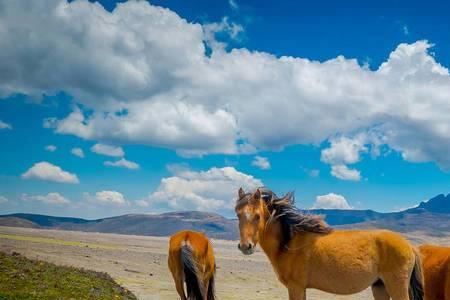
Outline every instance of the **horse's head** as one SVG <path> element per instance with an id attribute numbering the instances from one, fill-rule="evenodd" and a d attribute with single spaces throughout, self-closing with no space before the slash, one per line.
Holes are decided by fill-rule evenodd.
<path id="1" fill-rule="evenodd" d="M 235 210 L 239 220 L 240 238 L 240 242 L 237 247 L 243 252 L 241 253 L 248 255 L 253 253 L 258 242 L 259 238 L 259 233 L 264 227 L 264 207 L 261 198 L 261 192 L 258 188 L 254 193 L 245 193 L 241 187 L 238 193 L 239 197 L 236 204 Z"/>

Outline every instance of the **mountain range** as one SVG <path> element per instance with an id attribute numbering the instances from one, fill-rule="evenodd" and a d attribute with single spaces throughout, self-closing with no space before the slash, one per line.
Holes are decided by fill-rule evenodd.
<path id="1" fill-rule="evenodd" d="M 53 229 L 138 235 L 167 236 L 183 229 L 202 231 L 212 238 L 233 240 L 239 237 L 237 220 L 226 218 L 218 214 L 205 212 L 191 211 L 174 212 L 159 214 L 129 214 L 115 217 L 92 220 L 77 218 L 58 217 L 34 214 L 19 213 L 0 216 L 0 226 L 6 226 Z M 383 228 L 403 232 L 420 231 L 429 235 L 440 236 L 450 232 L 450 194 L 446 196 L 441 194 L 425 202 L 422 202 L 416 207 L 397 212 L 382 213 L 371 210 L 353 210 L 325 209 L 303 210 L 304 213 L 323 215 L 328 224 L 338 228 Z"/>

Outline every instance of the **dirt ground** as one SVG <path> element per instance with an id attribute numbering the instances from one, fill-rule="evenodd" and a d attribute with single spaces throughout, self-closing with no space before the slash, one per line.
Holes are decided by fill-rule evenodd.
<path id="1" fill-rule="evenodd" d="M 110 234 L 4 227 L 0 227 L 0 250 L 8 252 L 16 251 L 28 257 L 40 259 L 58 264 L 75 266 L 108 273 L 119 283 L 131 291 L 141 300 L 172 300 L 178 298 L 172 279 L 167 267 L 167 259 L 168 237 L 150 237 Z M 218 266 L 216 283 L 217 295 L 218 300 L 247 299 L 287 299 L 287 290 L 278 282 L 269 262 L 262 252 L 258 252 L 250 256 L 243 256 L 236 247 L 237 241 L 212 240 Z M 373 299 L 370 290 L 350 296 L 339 296 L 325 293 L 315 290 L 307 290 L 307 300 L 330 299 L 346 299 L 350 300 Z M 450 237 L 434 238 L 425 237 L 419 233 L 413 233 L 406 236 L 416 244 L 425 242 L 450 245 Z"/>

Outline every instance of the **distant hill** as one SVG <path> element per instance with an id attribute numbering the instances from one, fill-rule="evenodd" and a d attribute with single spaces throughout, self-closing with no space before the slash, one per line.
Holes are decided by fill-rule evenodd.
<path id="1" fill-rule="evenodd" d="M 450 214 L 450 194 L 446 196 L 444 194 L 440 194 L 426 202 L 421 202 L 419 206 L 416 208 L 411 210 L 416 210 L 423 209 L 429 212 Z"/>
<path id="2" fill-rule="evenodd" d="M 351 210 L 329 209 L 315 209 L 311 210 L 304 210 L 305 213 L 315 214 L 324 216 L 328 224 L 333 225 L 331 226 L 342 225 L 360 223 L 373 220 L 377 220 L 382 218 L 387 214 L 373 211 L 374 210 Z"/>
<path id="3" fill-rule="evenodd" d="M 111 233 L 159 236 L 168 236 L 179 230 L 187 229 L 205 232 L 210 237 L 220 239 L 239 239 L 237 220 L 229 219 L 214 213 L 191 211 L 175 212 L 160 214 L 131 214 L 94 220 L 88 220 L 77 218 L 69 218 L 30 214 L 14 214 L 0 216 L 0 226 L 6 226 L 40 228 Z M 450 195 L 439 195 L 421 204 L 417 207 L 398 212 L 386 213 L 381 213 L 370 210 L 348 210 L 326 209 L 304 210 L 304 213 L 323 215 L 329 224 L 338 228 L 381 228 L 390 229 L 401 232 L 422 231 L 427 234 L 437 236 L 450 232 Z"/>
<path id="4" fill-rule="evenodd" d="M 0 226 L 40 228 L 94 232 L 113 233 L 139 235 L 166 236 L 180 230 L 186 229 L 199 231 L 203 231 L 211 237 L 221 239 L 234 239 L 238 236 L 236 220 L 231 220 L 214 213 L 189 211 L 185 212 L 174 212 L 155 215 L 147 214 L 131 214 L 108 218 L 93 220 L 89 220 L 77 218 L 69 218 L 30 214 L 13 214 L 0 216 Z"/>
<path id="5" fill-rule="evenodd" d="M 416 207 L 408 209 L 403 211 L 387 213 L 380 213 L 368 210 L 362 210 L 358 211 L 352 210 L 315 210 L 314 213 L 325 215 L 328 223 L 339 228 L 376 228 L 389 229 L 401 232 L 421 231 L 432 236 L 439 236 L 450 233 L 450 194 L 446 196 L 442 194 L 421 203 Z"/>
<path id="6" fill-rule="evenodd" d="M 382 214 L 381 218 L 370 219 L 358 224 L 353 224 L 357 227 L 364 228 L 382 228 L 389 229 L 401 232 L 420 231 L 433 236 L 439 236 L 450 233 L 450 194 L 446 196 L 442 194 L 421 203 L 416 207 L 398 212 Z"/>
<path id="7" fill-rule="evenodd" d="M 420 209 L 415 210 L 410 210 L 403 212 L 385 214 L 382 218 L 355 224 L 348 224 L 338 227 L 347 228 L 377 228 L 388 229 L 400 232 L 404 232 L 421 231 L 430 236 L 442 236 L 450 233 L 450 214 L 442 213 L 435 213 Z"/>
<path id="8" fill-rule="evenodd" d="M 12 216 L 1 216 L 0 219 L 0 226 L 20 227 L 33 228 L 38 228 L 41 227 L 37 224 L 24 218 Z"/>
<path id="9" fill-rule="evenodd" d="M 13 218 L 17 220 L 25 220 L 37 227 L 50 227 L 57 228 L 79 224 L 89 223 L 90 221 L 83 219 L 79 218 L 57 217 L 44 215 L 34 214 L 17 213 L 17 214 L 8 215 L 0 216 L 0 225 L 3 219 L 8 218 Z"/>

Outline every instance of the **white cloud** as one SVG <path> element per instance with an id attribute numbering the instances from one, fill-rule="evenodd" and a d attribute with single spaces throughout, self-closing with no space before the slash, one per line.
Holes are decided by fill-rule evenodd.
<path id="1" fill-rule="evenodd" d="M 239 41 L 241 35 L 244 31 L 244 28 L 240 25 L 229 21 L 227 17 L 223 17 L 221 22 L 208 23 L 203 25 L 203 29 L 205 37 L 204 38 L 207 43 L 213 50 L 217 51 L 224 50 L 227 44 L 223 42 L 219 42 L 216 38 L 216 35 L 220 33 L 222 34 L 224 33 L 228 35 L 230 39 L 234 40 Z"/>
<path id="2" fill-rule="evenodd" d="M 53 145 L 48 145 L 45 147 L 45 151 L 46 150 L 50 152 L 53 152 L 57 150 L 57 147 Z"/>
<path id="3" fill-rule="evenodd" d="M 189 170 L 189 164 L 185 163 L 172 163 L 166 165 L 166 169 L 172 174 L 178 174 L 184 172 L 188 172 Z"/>
<path id="4" fill-rule="evenodd" d="M 98 143 L 91 147 L 91 151 L 95 153 L 104 155 L 109 156 L 116 157 L 120 157 L 124 156 L 124 152 L 122 148 L 114 146 Z"/>
<path id="5" fill-rule="evenodd" d="M 83 150 L 80 148 L 72 148 L 71 150 L 71 154 L 72 154 L 81 158 L 84 158 L 85 156 Z"/>
<path id="6" fill-rule="evenodd" d="M 228 1 L 230 6 L 233 10 L 238 10 L 239 8 L 239 7 L 236 0 L 230 0 Z"/>
<path id="7" fill-rule="evenodd" d="M 330 147 L 322 150 L 321 155 L 321 160 L 326 163 L 334 165 L 337 164 L 352 164 L 357 162 L 361 160 L 360 154 L 368 151 L 368 148 L 366 146 L 367 140 L 365 135 L 360 134 L 353 138 L 349 138 L 344 136 L 337 138 L 332 138 L 330 141 Z"/>
<path id="8" fill-rule="evenodd" d="M 20 176 L 24 179 L 36 179 L 50 181 L 65 183 L 72 183 L 70 184 L 80 183 L 76 175 L 63 170 L 58 166 L 52 164 L 48 162 L 43 161 L 43 162 L 36 163 L 28 170 Z"/>
<path id="9" fill-rule="evenodd" d="M 140 200 L 138 204 L 142 206 L 147 206 L 160 211 L 183 210 L 220 211 L 223 213 L 231 213 L 237 197 L 237 191 L 241 186 L 246 190 L 251 191 L 263 185 L 261 181 L 250 175 L 245 174 L 238 171 L 232 167 L 225 167 L 223 168 L 212 168 L 206 171 L 199 171 L 181 170 L 173 176 L 162 179 L 158 188 L 145 199 Z"/>
<path id="10" fill-rule="evenodd" d="M 128 114 L 124 116 L 111 115 L 107 118 L 101 115 L 96 115 L 87 120 L 81 111 L 76 110 L 65 119 L 60 121 L 54 121 L 51 126 L 56 126 L 57 133 L 72 134 L 88 139 L 107 139 L 111 129 L 119 135 L 128 130 L 126 141 L 130 138 L 136 143 L 149 144 L 150 139 L 157 146 L 175 149 L 181 154 L 188 155 L 193 155 L 211 153 L 238 153 L 238 147 L 234 141 L 237 137 L 235 118 L 223 109 L 218 109 L 214 112 L 210 112 L 200 105 L 196 105 L 180 102 L 155 102 L 129 103 L 128 108 Z M 106 129 L 101 131 L 100 127 Z"/>
<path id="11" fill-rule="evenodd" d="M 361 177 L 361 175 L 359 171 L 355 169 L 351 169 L 349 168 L 345 165 L 333 165 L 331 169 L 331 175 L 339 179 L 353 181 L 360 181 Z"/>
<path id="12" fill-rule="evenodd" d="M 11 125 L 4 122 L 0 120 L 0 130 L 3 129 L 12 129 L 12 126 Z"/>
<path id="13" fill-rule="evenodd" d="M 407 25 L 403 25 L 402 29 L 404 34 L 405 35 L 409 35 L 409 29 Z"/>
<path id="14" fill-rule="evenodd" d="M 263 170 L 267 170 L 271 168 L 271 165 L 268 159 L 269 158 L 259 156 L 255 156 L 253 162 L 252 160 L 252 165 L 257 167 Z"/>
<path id="15" fill-rule="evenodd" d="M 326 195 L 321 195 L 316 197 L 316 200 L 312 208 L 313 209 L 353 209 L 353 207 L 349 205 L 347 201 L 344 196 L 338 194 L 332 193 L 330 193 Z"/>
<path id="16" fill-rule="evenodd" d="M 378 144 L 381 142 L 376 137 L 376 135 L 369 133 L 360 133 L 352 137 L 341 136 L 330 139 L 330 147 L 326 148 L 321 151 L 321 160 L 326 163 L 332 165 L 331 171 L 331 175 L 340 179 L 347 180 L 360 180 L 360 172 L 354 169 L 352 170 L 348 168 L 347 164 L 353 164 L 359 162 L 361 159 L 361 154 L 369 152 L 369 145 L 374 145 L 370 147 L 374 156 L 379 154 Z"/>
<path id="17" fill-rule="evenodd" d="M 320 170 L 316 169 L 311 169 L 313 170 L 308 170 L 308 175 L 311 177 L 315 178 L 319 177 L 320 173 Z"/>
<path id="18" fill-rule="evenodd" d="M 6 197 L 2 196 L 0 196 L 0 204 L 3 204 L 8 202 L 8 199 Z"/>
<path id="19" fill-rule="evenodd" d="M 84 193 L 84 199 L 94 204 L 111 204 L 121 206 L 130 204 L 129 203 L 121 193 L 116 191 L 109 191 L 105 190 L 105 191 L 96 192 L 95 195 L 91 195 L 88 193 Z"/>
<path id="20" fill-rule="evenodd" d="M 56 192 L 52 192 L 45 195 L 37 195 L 33 196 L 25 194 L 21 194 L 21 200 L 26 201 L 38 201 L 47 204 L 54 204 L 58 205 L 65 204 L 69 204 L 70 200 L 64 197 L 58 193 Z"/>
<path id="21" fill-rule="evenodd" d="M 300 169 L 303 171 L 309 176 L 313 178 L 316 178 L 320 176 L 320 170 L 316 169 L 311 169 L 301 166 L 300 165 Z"/>
<path id="22" fill-rule="evenodd" d="M 86 1 L 41 0 L 37 1 L 6 1 L 0 15 L 2 26 L 0 41 L 0 96 L 22 93 L 37 97 L 63 90 L 73 96 L 86 110 L 76 109 L 63 120 L 49 119 L 44 124 L 62 134 L 72 134 L 86 139 L 117 144 L 141 144 L 172 149 L 184 155 L 215 153 L 240 153 L 242 143 L 252 149 L 277 150 L 292 144 L 319 144 L 335 136 L 351 136 L 375 128 L 386 146 L 400 153 L 405 160 L 414 162 L 435 161 L 442 169 L 450 169 L 450 132 L 449 113 L 450 78 L 448 69 L 438 63 L 428 49 L 433 46 L 426 41 L 398 45 L 376 71 L 362 66 L 355 60 L 341 56 L 322 62 L 243 49 L 226 50 L 218 45 L 207 56 L 205 43 L 214 44 L 215 29 L 206 24 L 190 23 L 173 12 L 142 1 L 131 1 L 119 4 L 113 12 L 106 11 L 99 4 Z M 229 26 L 221 25 L 231 35 L 241 30 L 228 21 Z M 40 36 L 37 40 L 27 32 L 35 32 Z"/>
<path id="23" fill-rule="evenodd" d="M 139 169 L 140 165 L 134 162 L 130 161 L 129 161 L 124 158 L 119 159 L 121 160 L 113 161 L 105 161 L 104 164 L 105 166 L 120 167 L 130 169 L 136 170 L 134 169 Z"/>

